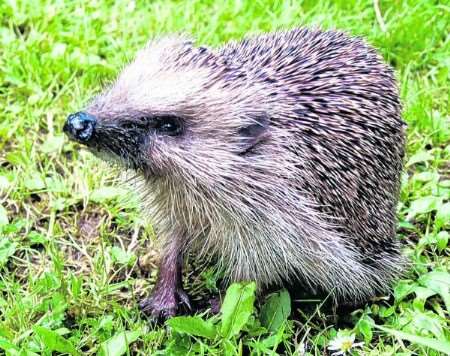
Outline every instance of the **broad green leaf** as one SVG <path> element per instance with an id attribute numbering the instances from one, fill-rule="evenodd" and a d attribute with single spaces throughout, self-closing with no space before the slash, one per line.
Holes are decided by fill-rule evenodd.
<path id="1" fill-rule="evenodd" d="M 12 164 L 14 165 L 21 166 L 25 166 L 30 163 L 30 158 L 23 149 L 20 150 L 7 152 L 5 156 L 6 160 Z"/>
<path id="2" fill-rule="evenodd" d="M 267 299 L 266 303 L 262 306 L 260 316 L 261 324 L 270 331 L 273 332 L 277 331 L 282 324 L 286 321 L 289 316 L 291 312 L 291 300 L 289 294 L 287 290 L 283 289 L 283 290 L 273 294 Z"/>
<path id="3" fill-rule="evenodd" d="M 64 181 L 56 177 L 46 177 L 44 180 L 47 191 L 57 192 L 60 193 L 64 193 L 68 192 L 66 185 Z M 64 198 L 64 200 L 70 201 L 71 198 L 67 199 L 68 198 Z"/>
<path id="4" fill-rule="evenodd" d="M 442 252 L 447 246 L 449 241 L 449 238 L 450 234 L 446 231 L 440 231 L 436 236 L 436 242 L 438 249 L 438 250 Z"/>
<path id="5" fill-rule="evenodd" d="M 2 191 L 6 191 L 6 189 L 8 189 L 10 185 L 10 183 L 7 177 L 2 175 L 0 175 L 0 192 Z"/>
<path id="6" fill-rule="evenodd" d="M 42 145 L 40 147 L 41 152 L 46 153 L 48 153 L 59 152 L 63 145 L 65 139 L 63 135 L 56 135 L 58 136 L 53 136 L 46 139 Z"/>
<path id="7" fill-rule="evenodd" d="M 426 196 L 413 201 L 412 202 L 410 206 L 407 218 L 407 220 L 410 220 L 416 216 L 416 215 L 421 214 L 427 213 L 437 209 L 441 204 L 442 198 L 434 196 Z"/>
<path id="8" fill-rule="evenodd" d="M 388 328 L 378 325 L 373 326 L 388 333 L 398 338 L 409 341 L 416 344 L 426 347 L 428 347 L 445 354 L 450 354 L 450 342 L 445 340 L 440 340 L 433 338 L 424 337 Z"/>
<path id="9" fill-rule="evenodd" d="M 48 240 L 48 238 L 44 235 L 36 231 L 30 231 L 28 235 L 27 234 L 27 239 L 33 244 L 43 244 L 47 242 Z"/>
<path id="10" fill-rule="evenodd" d="M 49 207 L 57 211 L 61 211 L 64 210 L 67 205 L 66 203 L 67 199 L 63 198 L 58 198 L 53 200 L 52 200 L 49 205 Z"/>
<path id="11" fill-rule="evenodd" d="M 231 340 L 224 339 L 222 342 L 222 346 L 224 351 L 224 355 L 229 356 L 234 356 L 243 355 L 241 354 L 240 354 L 237 346 L 235 343 L 230 341 Z"/>
<path id="12" fill-rule="evenodd" d="M 442 271 L 433 271 L 421 276 L 418 281 L 420 285 L 426 287 L 435 292 L 441 296 L 446 306 L 447 311 L 450 312 L 450 273 Z"/>
<path id="13" fill-rule="evenodd" d="M 36 282 L 36 288 L 38 288 L 43 291 L 55 290 L 61 287 L 61 283 L 62 283 L 61 279 L 54 273 L 52 271 L 48 271 L 43 274 Z"/>
<path id="14" fill-rule="evenodd" d="M 394 296 L 397 302 L 401 300 L 408 295 L 414 292 L 414 291 L 417 286 L 417 284 L 413 282 L 404 280 L 401 280 L 395 285 L 394 290 Z"/>
<path id="15" fill-rule="evenodd" d="M 118 198 L 119 197 L 124 196 L 128 193 L 125 189 L 116 187 L 102 187 L 93 191 L 90 196 L 90 200 L 99 203 Z"/>
<path id="16" fill-rule="evenodd" d="M 226 339 L 238 334 L 246 323 L 253 310 L 253 305 L 255 298 L 255 294 L 256 286 L 255 282 L 249 282 L 247 283 L 233 283 L 228 289 L 221 308 L 221 317 L 222 323 L 220 333 Z"/>
<path id="17" fill-rule="evenodd" d="M 384 306 L 381 306 L 379 309 L 379 316 L 383 318 L 387 318 L 394 314 L 396 309 L 395 306 L 392 306 L 388 308 Z M 397 298 L 396 299 L 397 301 Z"/>
<path id="18" fill-rule="evenodd" d="M 6 340 L 10 340 L 14 339 L 14 334 L 13 330 L 4 323 L 2 325 L 0 322 L 0 337 L 6 338 Z M 7 305 L 7 301 L 1 297 L 0 298 L 0 307 L 6 306 Z M 1 283 L 0 285 L 1 287 Z"/>
<path id="19" fill-rule="evenodd" d="M 428 151 L 421 151 L 417 153 L 410 157 L 406 165 L 406 167 L 408 167 L 412 165 L 420 162 L 424 162 L 429 161 L 433 159 L 433 155 Z"/>
<path id="20" fill-rule="evenodd" d="M 422 172 L 414 174 L 413 178 L 415 181 L 419 181 L 424 182 L 435 180 L 437 181 L 439 178 L 439 174 L 434 172 Z"/>
<path id="21" fill-rule="evenodd" d="M 435 219 L 436 224 L 439 228 L 445 225 L 450 223 L 450 202 L 446 202 L 448 203 L 443 204 L 438 208 Z"/>
<path id="22" fill-rule="evenodd" d="M 439 316 L 433 313 L 428 313 L 428 314 L 416 311 L 415 311 L 413 316 L 412 323 L 408 325 L 409 331 L 421 333 L 422 330 L 430 333 L 434 335 L 435 337 L 440 338 L 444 336 L 440 318 Z"/>
<path id="23" fill-rule="evenodd" d="M 7 262 L 10 256 L 11 256 L 15 253 L 17 244 L 13 242 L 8 238 L 4 237 L 0 239 L 0 267 L 5 265 Z"/>
<path id="24" fill-rule="evenodd" d="M 14 352 L 19 350 L 17 347 L 4 337 L 0 337 L 0 350 L 3 350 L 9 352 Z"/>
<path id="25" fill-rule="evenodd" d="M 449 188 L 450 186 L 450 179 L 446 179 L 444 180 L 440 180 L 442 181 L 438 182 L 438 185 L 441 187 Z"/>
<path id="26" fill-rule="evenodd" d="M 38 175 L 34 175 L 27 178 L 24 181 L 25 188 L 30 191 L 35 191 L 42 190 L 46 188 L 46 185 L 43 179 Z"/>
<path id="27" fill-rule="evenodd" d="M 18 352 L 17 355 L 18 356 L 41 356 L 41 355 L 30 350 L 25 350 L 21 349 L 19 354 Z M 11 353 L 12 354 L 7 354 L 7 356 L 15 356 L 15 354 Z"/>
<path id="28" fill-rule="evenodd" d="M 111 331 L 113 328 L 113 323 L 114 319 L 113 315 L 106 315 L 101 318 L 99 322 L 98 327 L 100 329 Z"/>
<path id="29" fill-rule="evenodd" d="M 107 340 L 102 343 L 100 349 L 100 355 L 105 356 L 120 356 L 124 354 L 128 351 L 128 346 L 139 338 L 143 334 L 143 330 L 128 331 L 119 332 Z"/>
<path id="30" fill-rule="evenodd" d="M 1 205 L 0 206 L 0 227 L 7 225 L 9 222 L 8 214 L 6 209 Z"/>
<path id="31" fill-rule="evenodd" d="M 254 350 L 252 354 L 263 355 L 272 355 L 274 356 L 279 354 L 273 351 L 277 349 L 279 344 L 283 341 L 283 337 L 285 334 L 285 325 L 282 325 L 276 333 L 271 334 L 265 338 L 251 339 L 244 343 Z M 302 355 L 305 353 L 299 353 L 294 352 L 294 355 Z"/>
<path id="32" fill-rule="evenodd" d="M 265 339 L 261 340 L 261 342 L 265 348 L 275 348 L 282 342 L 283 336 L 285 330 L 285 326 L 283 324 L 282 327 L 278 328 L 277 332 L 269 336 Z"/>
<path id="33" fill-rule="evenodd" d="M 66 339 L 54 331 L 41 326 L 37 325 L 33 327 L 34 332 L 39 336 L 42 342 L 45 346 L 47 350 L 52 352 L 54 351 L 62 353 L 67 353 L 71 355 L 79 355 L 79 354 L 71 342 Z"/>
<path id="34" fill-rule="evenodd" d="M 67 44 L 63 43 L 55 43 L 51 52 L 50 56 L 54 59 L 61 57 L 63 57 L 64 53 L 66 52 Z"/>
<path id="35" fill-rule="evenodd" d="M 416 298 L 420 299 L 425 300 L 432 296 L 436 295 L 438 293 L 434 290 L 426 287 L 417 286 L 414 291 L 416 295 Z"/>
<path id="36" fill-rule="evenodd" d="M 117 246 L 113 246 L 110 250 L 110 253 L 113 261 L 119 264 L 124 265 L 129 265 L 133 263 L 136 259 L 136 257 L 133 253 L 129 252 L 128 252 Z"/>
<path id="37" fill-rule="evenodd" d="M 370 318 L 366 316 L 365 318 L 361 318 L 358 322 L 356 326 L 359 332 L 363 335 L 365 343 L 369 344 L 372 339 L 373 335 L 372 329 L 374 322 Z"/>
<path id="38" fill-rule="evenodd" d="M 192 353 L 192 344 L 191 340 L 189 336 L 185 334 L 173 333 L 169 339 L 167 347 L 162 354 L 158 354 L 160 355 L 181 356 L 189 355 L 190 350 Z"/>
<path id="39" fill-rule="evenodd" d="M 193 336 L 197 336 L 204 337 L 210 339 L 214 339 L 216 335 L 216 329 L 211 321 L 206 321 L 201 318 L 197 316 L 181 316 L 179 317 L 174 317 L 168 320 L 166 323 L 168 325 L 174 330 L 181 333 L 185 333 Z"/>
<path id="40" fill-rule="evenodd" d="M 398 224 L 399 228 L 402 228 L 410 230 L 414 230 L 416 229 L 415 225 L 410 222 L 406 221 L 400 221 Z"/>

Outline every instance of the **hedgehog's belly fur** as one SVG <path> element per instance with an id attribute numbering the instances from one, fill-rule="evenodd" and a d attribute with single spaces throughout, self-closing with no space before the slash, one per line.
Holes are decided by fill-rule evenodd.
<path id="1" fill-rule="evenodd" d="M 260 288 L 276 285 L 284 285 L 300 281 L 309 290 L 321 290 L 329 293 L 338 301 L 363 301 L 379 292 L 386 292 L 393 279 L 397 277 L 403 267 L 403 260 L 396 248 L 394 253 L 380 251 L 367 262 L 368 258 L 354 242 L 353 237 L 343 236 L 336 225 L 331 224 L 323 219 L 324 215 L 306 202 L 282 211 L 273 211 L 273 205 L 268 206 L 268 214 L 261 214 L 258 221 L 247 220 L 244 211 L 239 218 L 230 216 L 228 211 L 217 210 L 217 200 L 207 200 L 197 201 L 186 193 L 175 202 L 171 198 L 175 197 L 160 190 L 161 195 L 154 197 L 155 206 L 159 211 L 157 216 L 166 216 L 163 220 L 159 220 L 163 230 L 170 224 L 176 224 L 179 231 L 183 231 L 186 237 L 184 244 L 186 250 L 201 260 L 208 259 L 214 256 L 219 268 L 223 270 L 227 281 L 255 280 Z M 213 210 L 218 214 L 211 216 Z M 155 225 L 158 229 L 158 218 Z M 207 204 L 215 204 L 211 208 Z"/>

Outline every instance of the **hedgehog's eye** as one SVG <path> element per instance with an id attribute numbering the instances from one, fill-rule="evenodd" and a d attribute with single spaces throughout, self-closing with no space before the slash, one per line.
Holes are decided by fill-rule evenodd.
<path id="1" fill-rule="evenodd" d="M 125 121 L 120 124 L 120 127 L 126 130 L 130 130 L 135 129 L 137 125 L 136 124 L 135 122 L 129 121 Z"/>
<path id="2" fill-rule="evenodd" d="M 157 119 L 157 123 L 155 128 L 159 133 L 167 135 L 174 136 L 181 134 L 182 130 L 182 124 L 180 119 L 174 116 L 164 116 L 162 117 L 158 117 Z"/>
<path id="3" fill-rule="evenodd" d="M 143 130 L 147 128 L 147 124 L 143 121 L 136 120 L 132 120 L 124 119 L 120 124 L 120 128 L 121 128 L 125 130 Z"/>

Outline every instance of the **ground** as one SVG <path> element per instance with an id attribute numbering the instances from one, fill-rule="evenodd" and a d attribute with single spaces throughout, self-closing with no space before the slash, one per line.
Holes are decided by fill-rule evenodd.
<path id="1" fill-rule="evenodd" d="M 9 355 L 62 354 L 201 354 L 326 354 L 342 351 L 371 355 L 411 354 L 432 355 L 450 353 L 450 274 L 449 222 L 450 166 L 449 128 L 450 8 L 441 1 L 291 1 L 151 1 L 87 1 L 3 0 L 0 7 L 0 351 Z M 158 255 L 151 223 L 139 215 L 138 202 L 126 184 L 116 185 L 110 169 L 64 137 L 61 130 L 66 115 L 81 108 L 92 95 L 108 82 L 151 36 L 169 32 L 186 32 L 195 36 L 200 44 L 215 46 L 229 39 L 239 39 L 245 34 L 292 27 L 300 25 L 338 28 L 366 38 L 396 70 L 408 129 L 408 145 L 402 184 L 398 234 L 411 261 L 411 269 L 393 287 L 393 293 L 358 307 L 338 311 L 318 301 L 299 300 L 290 307 L 289 295 L 284 291 L 254 301 L 254 284 L 233 285 L 227 294 L 220 314 L 213 317 L 204 313 L 193 318 L 176 318 L 164 326 L 150 325 L 137 308 L 138 299 L 147 294 L 154 280 Z M 206 293 L 215 293 L 215 276 L 208 270 L 200 274 L 192 270 L 185 278 L 188 290 L 200 299 Z"/>

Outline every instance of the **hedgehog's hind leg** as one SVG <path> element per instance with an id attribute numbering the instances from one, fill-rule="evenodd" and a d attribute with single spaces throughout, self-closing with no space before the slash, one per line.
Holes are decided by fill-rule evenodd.
<path id="1" fill-rule="evenodd" d="M 142 300 L 139 305 L 142 311 L 156 321 L 163 321 L 168 318 L 173 316 L 177 313 L 179 305 L 183 305 L 190 310 L 191 308 L 189 298 L 182 288 L 182 274 L 183 256 L 179 241 L 175 238 L 169 243 L 163 251 L 159 268 L 158 277 L 155 285 L 149 297 Z"/>

